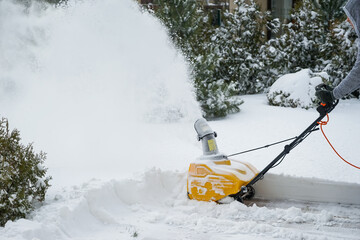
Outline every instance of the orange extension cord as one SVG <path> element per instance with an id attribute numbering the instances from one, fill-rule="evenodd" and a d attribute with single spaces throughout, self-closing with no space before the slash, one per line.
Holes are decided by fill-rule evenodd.
<path id="1" fill-rule="evenodd" d="M 320 127 L 321 131 L 323 134 L 325 138 L 331 147 L 338 156 L 345 162 L 351 166 L 355 168 L 360 169 L 360 167 L 357 166 L 351 163 L 350 163 L 347 161 L 338 153 L 330 142 L 326 135 L 325 134 L 323 130 L 322 126 L 327 125 L 328 121 L 329 123 L 329 117 L 327 113 L 327 120 L 325 121 L 321 121 L 317 123 L 321 126 Z"/>

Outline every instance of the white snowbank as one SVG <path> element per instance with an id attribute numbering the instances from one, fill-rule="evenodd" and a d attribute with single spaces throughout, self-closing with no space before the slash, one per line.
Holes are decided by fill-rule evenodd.
<path id="1" fill-rule="evenodd" d="M 326 78 L 327 77 L 324 73 L 318 74 L 314 78 L 314 75 L 310 69 L 304 69 L 296 73 L 291 74 L 287 74 L 279 78 L 271 87 L 267 95 L 270 105 L 289 107 L 299 107 L 307 109 L 313 107 L 316 99 L 315 94 L 315 87 L 319 84 L 323 82 L 322 77 Z"/>
<path id="2" fill-rule="evenodd" d="M 285 202 L 263 207 L 260 201 L 258 205 L 247 206 L 235 201 L 229 204 L 218 204 L 211 202 L 200 202 L 187 199 L 186 194 L 186 174 L 174 171 L 162 171 L 158 169 L 152 169 L 133 180 L 115 180 L 107 182 L 91 181 L 79 187 L 58 192 L 55 198 L 35 213 L 32 220 L 20 220 L 14 223 L 10 221 L 5 228 L 0 229 L 0 240 L 46 240 L 51 239 L 66 240 L 70 239 L 74 240 L 137 239 L 179 240 L 186 239 L 237 239 L 241 238 L 252 239 L 332 239 L 345 238 L 354 239 L 360 234 L 360 229 L 352 228 L 359 223 L 360 210 L 328 204 L 318 205 L 306 205 L 290 206 Z M 335 226 L 347 225 L 348 227 L 341 230 Z"/>

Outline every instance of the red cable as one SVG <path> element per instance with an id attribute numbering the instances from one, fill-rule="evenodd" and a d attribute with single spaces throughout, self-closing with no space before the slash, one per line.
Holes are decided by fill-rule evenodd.
<path id="1" fill-rule="evenodd" d="M 326 117 L 327 115 L 327 120 L 325 121 L 321 121 L 317 123 L 321 126 L 320 127 L 321 131 L 323 134 L 325 138 L 331 147 L 338 156 L 345 162 L 351 166 L 355 168 L 360 169 L 360 167 L 357 166 L 351 163 L 350 163 L 347 161 L 338 153 L 330 142 L 326 135 L 325 134 L 322 127 L 323 125 L 327 125 L 328 121 L 329 123 L 329 117 L 327 113 Z"/>

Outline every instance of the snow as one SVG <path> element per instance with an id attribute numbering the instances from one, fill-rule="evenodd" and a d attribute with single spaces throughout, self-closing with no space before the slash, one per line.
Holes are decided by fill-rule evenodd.
<path id="1" fill-rule="evenodd" d="M 235 239 L 242 237 L 249 239 L 335 239 L 343 238 L 356 239 L 359 229 L 348 228 L 343 232 L 341 225 L 359 224 L 359 219 L 344 219 L 342 211 L 350 212 L 356 210 L 359 218 L 359 208 L 343 209 L 339 210 L 339 206 L 323 204 L 318 209 L 311 207 L 307 210 L 297 206 L 288 206 L 284 202 L 285 207 L 274 206 L 270 207 L 263 207 L 260 202 L 255 205 L 249 206 L 236 202 L 225 204 L 191 201 L 186 198 L 186 174 L 182 172 L 152 169 L 145 172 L 135 180 L 114 180 L 103 182 L 93 180 L 81 185 L 58 192 L 57 197 L 48 201 L 47 205 L 37 210 L 30 221 L 23 219 L 14 223 L 10 221 L 1 232 L 0 239 L 18 240 L 27 239 L 162 239 Z"/>
<path id="2" fill-rule="evenodd" d="M 322 73 L 316 74 L 319 76 L 312 76 L 315 74 L 309 69 L 303 69 L 296 73 L 287 74 L 279 78 L 271 87 L 268 94 L 268 98 L 272 100 L 273 105 L 280 106 L 299 106 L 303 108 L 309 108 L 314 106 L 315 96 L 315 87 L 323 82 L 322 78 L 324 79 L 328 79 L 327 73 Z"/>
<path id="3" fill-rule="evenodd" d="M 192 128 L 187 122 L 193 122 L 201 115 L 189 81 L 188 68 L 183 58 L 174 48 L 160 23 L 149 15 L 140 12 L 135 2 L 129 1 L 120 2 L 111 0 L 104 4 L 100 1 L 90 1 L 85 4 L 70 2 L 71 8 L 49 9 L 39 16 L 33 12 L 40 11 L 34 7 L 29 15 L 19 14 L 23 10 L 3 0 L 0 4 L 0 13 L 10 11 L 17 12 L 5 18 L 3 38 L 8 41 L 0 41 L 0 61 L 8 63 L 0 66 L 0 78 L 10 82 L 13 88 L 9 89 L 5 86 L 4 92 L 1 96 L 1 114 L 9 119 L 10 127 L 19 129 L 24 142 L 35 142 L 34 146 L 36 150 L 43 150 L 48 153 L 46 164 L 55 182 L 80 183 L 94 176 L 110 176 L 129 175 L 138 168 L 137 159 L 143 159 L 145 163 L 141 167 L 151 167 L 159 159 L 169 159 L 174 155 L 180 155 L 184 150 L 176 147 L 176 143 L 188 138 L 192 139 Z M 7 26 L 21 20 L 24 25 L 18 32 L 7 31 Z M 184 122 L 185 130 L 180 130 L 172 124 L 160 124 L 166 122 Z M 37 33 L 28 37 L 31 41 L 18 37 L 29 31 Z M 168 147 L 169 152 L 164 153 L 163 147 L 169 145 L 169 138 L 175 144 Z M 168 161 L 165 165 L 172 168 L 172 163 Z M 113 173 L 106 172 L 113 165 Z M 16 54 L 20 59 L 11 59 Z"/>
<path id="4" fill-rule="evenodd" d="M 38 208 L 28 218 L 8 223 L 0 231 L 0 240 L 42 240 L 55 239 L 64 240 L 139 239 L 143 240 L 180 239 L 342 239 L 357 239 L 360 234 L 360 207 L 356 205 L 279 201 L 257 201 L 248 205 L 230 201 L 226 204 L 192 201 L 186 197 L 186 178 L 188 165 L 202 154 L 201 144 L 197 140 L 193 124 L 200 115 L 199 107 L 194 98 L 185 61 L 171 45 L 161 24 L 147 14 L 142 14 L 131 0 L 121 1 L 110 0 L 79 3 L 70 2 L 70 8 L 40 10 L 34 7 L 27 15 L 9 1 L 0 1 L 0 17 L 4 24 L 0 25 L 0 70 L 0 82 L 7 83 L 0 86 L 0 112 L 9 119 L 10 127 L 19 129 L 24 142 L 34 142 L 34 147 L 48 153 L 45 164 L 53 180 L 44 205 Z M 265 94 L 241 97 L 244 101 L 240 113 L 208 123 L 218 134 L 217 143 L 221 152 L 229 154 L 299 135 L 318 115 L 315 109 L 288 108 L 269 106 Z M 336 157 L 319 132 L 314 132 L 303 142 L 276 168 L 269 170 L 273 174 L 290 176 L 294 178 L 321 179 L 325 182 L 336 181 L 360 184 L 360 173 Z M 354 147 L 359 132 L 360 102 L 354 99 L 342 101 L 330 115 L 330 123 L 324 128 L 333 144 L 346 159 L 358 165 L 359 148 Z M 282 145 L 237 157 L 261 169 L 281 151 Z"/>

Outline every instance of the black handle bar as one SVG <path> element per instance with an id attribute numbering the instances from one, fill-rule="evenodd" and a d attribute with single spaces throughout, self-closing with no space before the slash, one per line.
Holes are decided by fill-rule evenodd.
<path id="1" fill-rule="evenodd" d="M 329 113 L 335 108 L 339 101 L 339 100 L 333 101 L 335 102 L 325 104 L 321 102 L 317 108 L 317 110 L 320 115 L 316 120 L 297 137 L 296 137 L 294 141 L 284 147 L 284 150 L 269 164 L 257 175 L 245 186 L 242 187 L 240 193 L 236 194 L 235 199 L 239 199 L 242 201 L 246 195 L 248 191 L 248 188 L 251 188 L 253 184 L 262 179 L 267 172 L 276 164 L 280 161 L 294 148 L 300 143 L 312 132 L 316 130 L 315 128 L 318 126 L 320 121 Z"/>

